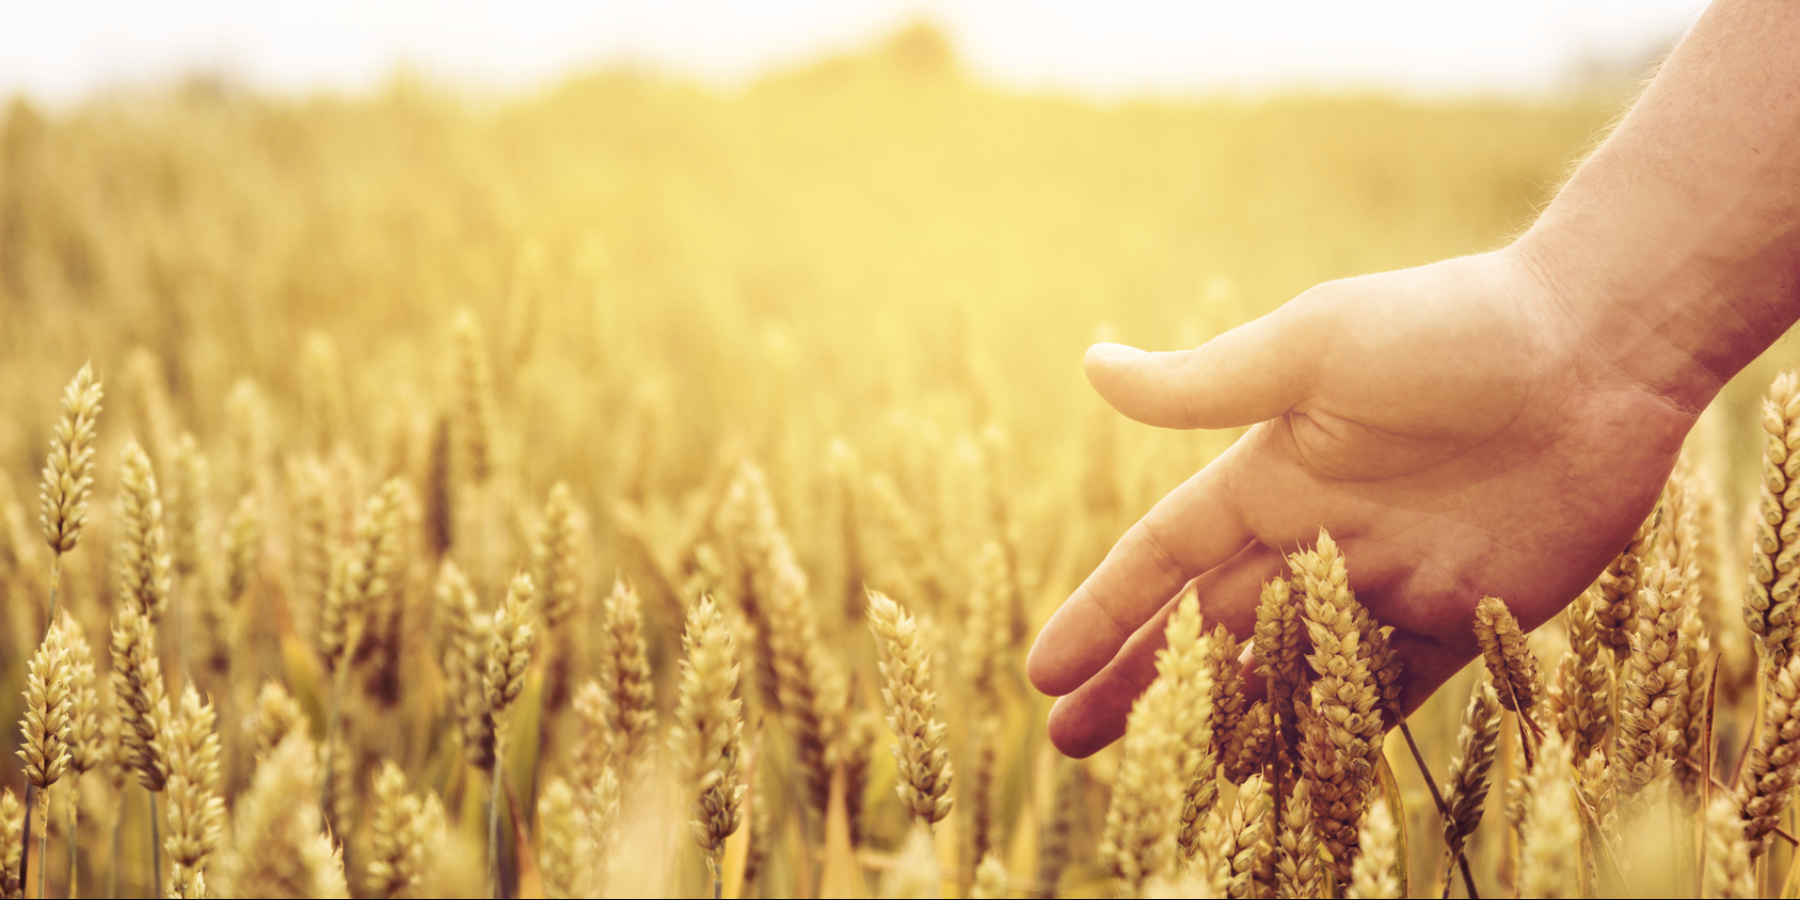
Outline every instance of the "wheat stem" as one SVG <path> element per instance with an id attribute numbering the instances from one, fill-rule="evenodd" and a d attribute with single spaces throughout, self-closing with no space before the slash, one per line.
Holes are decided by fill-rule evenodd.
<path id="1" fill-rule="evenodd" d="M 38 798 L 39 804 L 43 806 L 43 822 L 40 829 L 38 856 L 38 898 L 44 898 L 49 897 L 46 890 L 47 880 L 47 855 L 50 812 L 49 805 L 49 792 L 47 788 Z"/>
<path id="2" fill-rule="evenodd" d="M 488 873 L 490 885 L 490 895 L 497 900 L 501 898 L 501 888 L 499 848 L 499 811 L 502 800 L 501 780 L 503 776 L 504 733 L 496 737 L 494 765 L 490 771 L 490 796 L 488 802 Z"/>
<path id="3" fill-rule="evenodd" d="M 19 871 L 17 884 L 22 893 L 28 882 L 30 854 L 29 847 L 35 803 L 36 790 L 35 785 L 27 783 L 24 804 L 24 820 L 22 833 L 24 840 L 24 848 L 20 854 Z"/>

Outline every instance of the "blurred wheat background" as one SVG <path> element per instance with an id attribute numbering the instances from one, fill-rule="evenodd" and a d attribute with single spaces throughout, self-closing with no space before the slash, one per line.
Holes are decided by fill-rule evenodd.
<path id="1" fill-rule="evenodd" d="M 1035 630 L 1138 514 L 1233 440 L 1233 433 L 1166 434 L 1123 421 L 1090 395 L 1077 361 L 1093 339 L 1185 348 L 1270 310 L 1315 282 L 1494 248 L 1522 229 L 1628 97 L 1615 92 L 1530 102 L 1327 96 L 1104 103 L 989 87 L 965 74 L 943 35 L 921 25 L 866 48 L 722 90 L 634 70 L 582 75 L 525 96 L 487 97 L 402 77 L 373 95 L 273 95 L 206 78 L 48 109 L 15 99 L 0 124 L 0 722 L 26 716 L 27 663 L 43 639 L 53 570 L 36 496 L 64 385 L 86 363 L 104 384 L 90 512 L 78 546 L 61 555 L 60 604 L 94 649 L 101 720 L 113 716 L 111 638 L 131 536 L 119 504 L 131 441 L 149 460 L 174 573 L 156 639 L 171 709 L 190 683 L 213 705 L 220 756 L 208 886 L 331 894 L 330 880 L 282 882 L 250 863 L 287 829 L 330 830 L 351 895 L 706 894 L 710 868 L 688 825 L 691 781 L 676 746 L 707 716 L 741 704 L 741 822 L 710 856 L 728 896 L 961 896 L 1001 888 L 1008 896 L 1109 896 L 1120 886 L 1099 851 L 1121 748 L 1072 764 L 1043 735 L 1048 702 L 1022 681 L 1022 654 Z M 1720 555 L 1692 600 L 1719 654 L 1718 764 L 1729 779 L 1756 715 L 1755 662 L 1740 612 L 1761 451 L 1756 400 L 1794 350 L 1784 343 L 1732 384 L 1692 441 Z M 170 855 L 153 880 L 151 804 L 111 751 L 93 774 L 50 787 L 48 859 L 14 830 L 11 844 L 54 895 L 143 895 L 168 890 Z M 955 802 L 921 851 L 893 756 L 866 586 L 910 609 L 931 662 Z M 1398 869 L 1414 895 L 1451 891 L 1437 809 L 1396 733 L 1386 743 L 1402 834 Z M 500 704 L 498 789 L 476 758 L 484 690 L 490 632 L 505 628 L 514 573 L 527 573 L 531 660 Z M 1487 817 L 1468 850 L 1482 895 L 1519 889 L 1517 728 L 1504 731 Z M 1697 855 L 1652 851 L 1700 840 L 1678 789 L 1606 891 L 1698 893 Z M 1479 662 L 1411 719 L 1424 759 L 1444 785 Z M 706 683 L 706 634 L 733 635 L 739 686 L 710 708 L 686 706 L 682 660 Z M 359 620 L 334 623 L 363 552 L 388 577 Z M 1569 643 L 1561 618 L 1531 639 L 1547 671 Z M 649 693 L 625 690 L 633 635 L 644 639 Z M 621 738 L 619 708 L 648 698 L 647 732 Z M 1777 841 L 1763 869 L 1773 891 L 1787 880 L 1788 844 Z M 283 852 L 326 870 L 331 860 L 290 841 Z M 22 768 L 4 766 L 0 781 L 24 798 Z M 498 811 L 491 886 L 488 804 Z"/>

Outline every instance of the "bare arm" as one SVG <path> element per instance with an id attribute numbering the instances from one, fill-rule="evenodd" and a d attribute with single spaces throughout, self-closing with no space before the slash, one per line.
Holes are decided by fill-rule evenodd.
<path id="1" fill-rule="evenodd" d="M 1800 314 L 1800 2 L 1717 0 L 1677 48 L 1645 95 L 1525 236 L 1501 251 L 1319 285 L 1275 312 L 1190 351 L 1149 353 L 1107 344 L 1090 349 L 1086 371 L 1097 390 L 1122 413 L 1149 424 L 1177 428 L 1253 427 L 1232 447 L 1161 501 L 1132 529 L 1046 625 L 1031 652 L 1029 674 L 1039 689 L 1060 697 L 1049 721 L 1052 738 L 1063 751 L 1084 756 L 1120 736 L 1131 700 L 1149 683 L 1168 602 L 1186 581 L 1196 581 L 1207 618 L 1248 636 L 1260 583 L 1281 573 L 1283 556 L 1328 529 L 1344 548 L 1358 595 L 1395 634 L 1409 711 L 1473 657 L 1472 610 L 1483 594 L 1502 596 L 1529 629 L 1554 615 L 1592 581 L 1648 513 L 1697 414 L 1728 379 L 1783 333 Z"/>
<path id="2" fill-rule="evenodd" d="M 1552 293 L 1569 304 L 1591 340 L 1619 350 L 1621 370 L 1691 407 L 1703 407 L 1727 380 L 1777 339 L 1800 315 L 1800 4 L 1780 0 L 1717 0 L 1685 38 L 1617 129 L 1584 164 L 1516 247 L 1549 280 Z"/>

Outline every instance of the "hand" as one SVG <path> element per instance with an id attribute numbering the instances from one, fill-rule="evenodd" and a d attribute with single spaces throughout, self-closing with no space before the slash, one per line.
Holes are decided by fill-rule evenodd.
<path id="1" fill-rule="evenodd" d="M 1575 307 L 1511 249 L 1316 286 L 1274 312 L 1190 351 L 1149 353 L 1106 343 L 1089 349 L 1085 371 L 1097 391 L 1122 413 L 1147 424 L 1173 428 L 1252 427 L 1235 444 L 1158 503 L 1121 540 L 1043 629 L 1029 655 L 1029 675 L 1039 690 L 1059 697 L 1048 722 L 1053 743 L 1066 754 L 1085 757 L 1121 736 L 1132 700 L 1150 683 L 1171 600 L 1186 582 L 1195 579 L 1208 625 L 1222 621 L 1240 639 L 1250 636 L 1261 583 L 1284 572 L 1284 557 L 1327 530 L 1343 549 L 1353 590 L 1381 624 L 1393 626 L 1408 713 L 1478 654 L 1472 628 L 1475 605 L 1486 594 L 1503 598 L 1527 630 L 1546 621 L 1580 593 L 1619 551 L 1652 508 L 1698 411 L 1628 365 L 1644 334 L 1594 324 L 1598 304 Z"/>

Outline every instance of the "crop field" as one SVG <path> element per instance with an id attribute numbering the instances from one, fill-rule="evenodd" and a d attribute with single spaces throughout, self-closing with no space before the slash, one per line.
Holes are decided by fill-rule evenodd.
<path id="1" fill-rule="evenodd" d="M 1263 593 L 1256 635 L 1215 631 L 1185 602 L 1125 740 L 1084 761 L 1061 758 L 1044 733 L 1049 704 L 1022 676 L 1030 639 L 1131 523 L 1238 434 L 1160 431 L 1125 421 L 1091 393 L 1078 363 L 1092 340 L 1191 348 L 1319 282 L 1494 248 L 1522 230 L 1626 100 L 1407 100 L 1364 95 L 1099 102 L 989 88 L 960 70 L 941 36 L 915 27 L 869 49 L 720 90 L 634 70 L 583 75 L 527 95 L 494 96 L 400 77 L 372 96 L 276 95 L 204 78 L 47 109 L 16 99 L 0 113 L 0 721 L 20 723 L 0 771 L 0 896 L 888 896 L 1800 896 L 1789 797 L 1800 768 L 1800 485 L 1800 385 L 1779 372 L 1800 358 L 1785 341 L 1740 376 L 1700 421 L 1655 515 L 1571 611 L 1523 636 L 1498 597 L 1475 624 L 1490 651 L 1384 738 L 1395 659 L 1346 584 L 1357 564 L 1321 533 Z M 1246 696 L 1236 660 L 1247 641 L 1269 693 Z"/>

